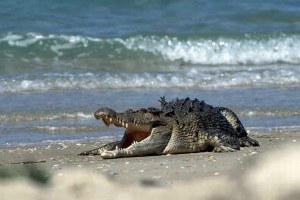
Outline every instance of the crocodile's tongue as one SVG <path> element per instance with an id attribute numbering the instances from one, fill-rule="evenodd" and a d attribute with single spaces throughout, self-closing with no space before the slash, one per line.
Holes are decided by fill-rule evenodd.
<path id="1" fill-rule="evenodd" d="M 143 140 L 148 137 L 151 133 L 152 126 L 150 125 L 140 125 L 132 123 L 127 123 L 126 128 L 122 141 L 122 148 L 126 148 L 131 145 L 135 143 L 135 142 L 139 142 Z"/>

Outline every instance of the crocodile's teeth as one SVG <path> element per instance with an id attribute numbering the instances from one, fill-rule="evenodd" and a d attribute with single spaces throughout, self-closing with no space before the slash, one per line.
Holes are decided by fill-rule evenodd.
<path id="1" fill-rule="evenodd" d="M 125 127 L 125 122 L 122 122 L 122 126 Z"/>
<path id="2" fill-rule="evenodd" d="M 113 118 L 109 118 L 109 121 L 112 122 L 113 120 Z"/>
<path id="3" fill-rule="evenodd" d="M 126 122 L 125 127 L 128 128 L 129 126 L 128 122 L 127 124 Z"/>

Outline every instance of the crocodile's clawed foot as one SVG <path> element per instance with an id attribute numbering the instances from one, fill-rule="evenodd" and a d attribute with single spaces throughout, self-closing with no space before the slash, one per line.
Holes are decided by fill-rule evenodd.
<path id="1" fill-rule="evenodd" d="M 107 159 L 117 158 L 117 151 L 106 151 L 102 153 L 101 156 L 102 158 Z"/>
<path id="2" fill-rule="evenodd" d="M 94 150 L 85 151 L 78 154 L 79 156 L 83 156 L 96 155 L 101 155 L 102 152 L 99 151 L 99 149 L 92 149 Z"/>
<path id="3" fill-rule="evenodd" d="M 221 146 L 215 147 L 213 150 L 213 152 L 217 153 L 230 152 L 234 152 L 239 149 L 235 149 L 230 147 L 224 146 L 223 145 Z"/>

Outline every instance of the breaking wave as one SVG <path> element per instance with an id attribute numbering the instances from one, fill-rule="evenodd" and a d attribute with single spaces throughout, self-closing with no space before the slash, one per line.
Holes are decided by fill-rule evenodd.
<path id="1" fill-rule="evenodd" d="M 192 88 L 205 89 L 239 87 L 265 87 L 274 86 L 291 87 L 300 85 L 300 70 L 298 66 L 300 62 L 300 35 L 282 35 L 249 36 L 229 37 L 171 36 L 149 35 L 138 35 L 119 38 L 96 38 L 81 36 L 53 35 L 45 35 L 34 33 L 20 34 L 8 33 L 0 36 L 0 51 L 4 53 L 0 55 L 2 66 L 0 70 L 0 93 L 7 92 L 22 92 L 56 90 L 83 89 L 109 89 L 138 88 Z"/>
<path id="2" fill-rule="evenodd" d="M 300 55 L 297 53 L 300 49 L 300 36 L 293 36 L 291 37 L 285 37 L 257 39 L 248 38 L 238 39 L 227 38 L 205 39 L 193 39 L 181 40 L 175 37 L 164 37 L 160 38 L 156 37 L 137 37 L 120 40 L 127 49 L 138 51 L 150 52 L 156 55 L 162 55 L 167 60 L 175 61 L 176 60 L 182 60 L 188 63 L 206 65 L 241 65 L 239 64 L 248 65 L 262 65 L 276 63 L 300 64 Z"/>
<path id="3" fill-rule="evenodd" d="M 277 63 L 300 64 L 300 35 L 277 35 L 253 36 L 245 35 L 237 37 L 224 37 L 192 36 L 188 37 L 176 36 L 144 35 L 140 35 L 118 38 L 97 38 L 81 36 L 55 35 L 45 35 L 34 33 L 20 34 L 8 33 L 0 36 L 1 51 L 4 51 L 3 58 L 7 60 L 20 58 L 24 63 L 32 61 L 41 64 L 46 61 L 55 63 L 59 60 L 73 60 L 71 65 L 83 65 L 84 61 L 88 60 L 93 64 L 100 63 L 104 65 L 117 60 L 121 60 L 125 62 L 132 59 L 139 61 L 157 61 L 162 60 L 170 62 L 179 61 L 186 63 L 205 65 L 264 65 Z"/>

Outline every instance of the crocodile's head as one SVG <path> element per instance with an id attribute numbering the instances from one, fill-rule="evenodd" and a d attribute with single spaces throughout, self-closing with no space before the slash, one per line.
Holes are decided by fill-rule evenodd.
<path id="1" fill-rule="evenodd" d="M 151 133 L 152 128 L 161 125 L 160 110 L 155 108 L 144 108 L 136 110 L 132 110 L 130 109 L 123 112 L 117 112 L 112 109 L 104 107 L 95 112 L 94 115 L 96 119 L 102 119 L 102 120 L 106 126 L 110 126 L 112 124 L 116 126 L 125 128 L 125 134 L 123 138 L 123 143 L 122 148 L 129 146 L 134 142 L 138 142 L 143 140 L 148 137 Z"/>

